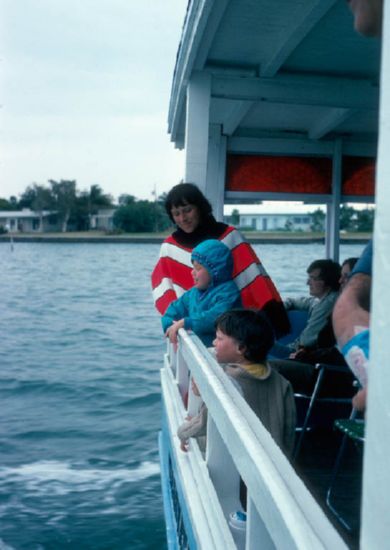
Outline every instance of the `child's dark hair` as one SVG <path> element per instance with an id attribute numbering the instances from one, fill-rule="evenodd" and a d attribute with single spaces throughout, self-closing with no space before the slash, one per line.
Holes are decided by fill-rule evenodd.
<path id="1" fill-rule="evenodd" d="M 168 193 L 165 200 L 165 208 L 170 220 L 174 222 L 171 211 L 172 207 L 184 206 L 187 204 L 195 205 L 199 210 L 201 221 L 204 222 L 212 212 L 212 208 L 210 203 L 196 185 L 189 183 L 181 183 L 174 186 Z"/>
<path id="2" fill-rule="evenodd" d="M 238 343 L 240 348 L 244 349 L 244 354 L 245 359 L 255 362 L 263 362 L 267 356 L 274 343 L 274 331 L 266 315 L 262 312 L 248 309 L 234 309 L 226 312 L 218 317 L 215 324 L 216 328 L 226 335 L 235 339 Z"/>

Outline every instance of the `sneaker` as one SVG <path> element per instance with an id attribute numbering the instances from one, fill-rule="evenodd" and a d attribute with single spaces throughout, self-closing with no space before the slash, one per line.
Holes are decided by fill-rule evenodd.
<path id="1" fill-rule="evenodd" d="M 244 512 L 239 510 L 234 512 L 230 513 L 229 517 L 229 521 L 232 526 L 241 529 L 245 529 L 246 525 L 247 518 L 247 514 Z"/>

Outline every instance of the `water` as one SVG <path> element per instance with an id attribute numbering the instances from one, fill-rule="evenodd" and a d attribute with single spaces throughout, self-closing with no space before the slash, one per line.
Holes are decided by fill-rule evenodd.
<path id="1" fill-rule="evenodd" d="M 12 253 L 9 243 L 0 243 L 1 288 L 0 317 L 0 392 L 2 419 L 0 428 L 0 550 L 101 549 L 160 549 L 165 547 L 165 532 L 160 485 L 157 444 L 160 415 L 159 373 L 164 345 L 159 319 L 152 305 L 149 276 L 158 254 L 158 245 L 90 244 L 16 244 Z M 305 268 L 313 260 L 324 256 L 323 245 L 266 245 L 254 247 L 284 296 L 306 293 Z M 342 246 L 341 259 L 360 254 L 362 245 Z"/>

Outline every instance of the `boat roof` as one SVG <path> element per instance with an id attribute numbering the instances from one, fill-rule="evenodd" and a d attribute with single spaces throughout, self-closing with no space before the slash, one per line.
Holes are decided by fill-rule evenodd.
<path id="1" fill-rule="evenodd" d="M 177 148 L 184 147 L 187 84 L 196 72 L 208 73 L 211 79 L 210 124 L 221 125 L 223 135 L 228 137 L 227 150 L 237 150 L 237 139 L 268 139 L 268 153 L 278 153 L 289 150 L 280 143 L 291 143 L 297 152 L 330 155 L 334 140 L 340 137 L 343 141 L 343 150 L 347 154 L 367 156 L 375 156 L 378 124 L 380 44 L 378 39 L 368 40 L 358 35 L 353 28 L 352 16 L 345 0 L 304 0 L 293 2 L 289 0 L 190 0 L 188 7 L 174 73 L 168 120 L 168 130 Z"/>

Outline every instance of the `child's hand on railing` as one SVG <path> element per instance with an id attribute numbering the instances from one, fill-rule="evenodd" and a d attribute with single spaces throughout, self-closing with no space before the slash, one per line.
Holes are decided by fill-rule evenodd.
<path id="1" fill-rule="evenodd" d="M 183 319 L 176 321 L 166 330 L 165 335 L 169 339 L 172 344 L 177 345 L 177 337 L 178 331 L 182 328 L 184 328 L 184 319 Z"/>
<path id="2" fill-rule="evenodd" d="M 188 439 L 187 441 L 181 440 L 180 443 L 180 447 L 181 451 L 186 452 L 188 452 Z"/>

